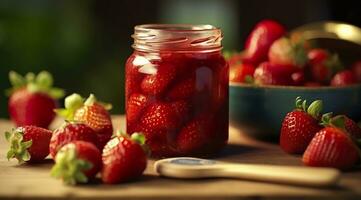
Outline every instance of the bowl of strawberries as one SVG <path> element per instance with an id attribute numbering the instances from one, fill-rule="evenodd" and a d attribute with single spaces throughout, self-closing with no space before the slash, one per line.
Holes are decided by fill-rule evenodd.
<path id="1" fill-rule="evenodd" d="M 272 139 L 279 138 L 282 120 L 288 111 L 295 107 L 293 103 L 296 97 L 301 96 L 311 101 L 318 99 L 330 102 L 323 106 L 323 111 L 338 114 L 344 114 L 356 121 L 361 121 L 361 56 L 356 53 L 351 59 L 349 54 L 345 57 L 333 48 L 318 44 L 315 38 L 304 37 L 304 32 L 297 32 L 287 33 L 283 25 L 273 20 L 263 20 L 256 25 L 247 38 L 243 51 L 230 53 L 226 51 L 225 56 L 230 66 L 230 121 L 231 125 L 242 130 L 245 134 L 262 139 Z M 345 41 L 360 46 L 356 41 L 343 38 L 332 38 L 336 40 Z M 361 29 L 355 27 L 355 33 L 361 37 Z M 345 52 L 352 51 L 345 46 Z"/>

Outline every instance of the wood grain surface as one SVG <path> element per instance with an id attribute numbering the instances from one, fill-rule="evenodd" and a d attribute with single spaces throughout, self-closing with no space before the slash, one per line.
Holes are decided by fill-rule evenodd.
<path id="1" fill-rule="evenodd" d="M 172 179 L 160 177 L 154 172 L 153 167 L 154 160 L 149 160 L 147 168 L 143 177 L 136 181 L 115 185 L 107 185 L 101 184 L 99 180 L 87 185 L 80 185 L 73 187 L 63 185 L 61 181 L 51 178 L 49 174 L 49 171 L 53 163 L 50 159 L 43 163 L 34 165 L 27 164 L 19 165 L 15 160 L 8 162 L 5 157 L 7 145 L 2 134 L 0 137 L 0 199 L 153 199 L 157 198 L 168 199 L 274 199 L 303 199 L 307 198 L 318 199 L 361 199 L 361 169 L 343 173 L 339 186 L 331 188 L 316 188 L 257 182 L 244 180 L 220 179 L 186 180 Z M 240 163 L 274 164 L 281 165 L 301 165 L 300 157 L 286 154 L 280 150 L 277 144 L 265 143 L 251 139 L 243 135 L 240 131 L 230 127 L 230 138 L 229 145 L 218 155 L 214 159 L 225 161 Z M 1 134 L 6 130 L 10 130 L 13 125 L 7 120 L 0 120 L 0 130 Z M 120 116 L 114 116 L 113 123 L 118 129 L 124 127 L 124 117 Z M 62 121 L 56 120 L 52 127 L 56 127 Z"/>

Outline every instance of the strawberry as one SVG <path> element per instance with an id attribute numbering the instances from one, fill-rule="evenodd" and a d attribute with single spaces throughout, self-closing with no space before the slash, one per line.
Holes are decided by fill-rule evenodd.
<path id="1" fill-rule="evenodd" d="M 167 64 L 160 64 L 154 74 L 150 74 L 145 77 L 142 81 L 141 84 L 141 88 L 144 93 L 150 95 L 158 95 L 164 92 L 168 87 L 170 83 L 174 80 L 176 76 L 176 71 L 177 73 L 175 66 Z"/>
<path id="2" fill-rule="evenodd" d="M 64 96 L 64 91 L 61 89 L 52 87 L 53 83 L 53 79 L 50 73 L 45 71 L 40 72 L 36 77 L 34 73 L 28 73 L 24 78 L 20 75 L 13 71 L 9 72 L 9 78 L 13 88 L 6 91 L 10 96 L 8 103 L 8 110 L 11 120 L 18 126 L 32 125 L 47 128 L 54 118 L 55 114 L 53 111 L 57 105 L 56 99 L 58 99 Z"/>
<path id="3" fill-rule="evenodd" d="M 355 62 L 352 66 L 352 68 L 351 68 L 356 78 L 358 83 L 361 83 L 361 61 L 359 61 Z"/>
<path id="4" fill-rule="evenodd" d="M 242 55 L 241 53 L 233 52 L 229 52 L 227 51 L 223 53 L 224 58 L 226 59 L 230 67 L 231 66 L 237 65 L 242 63 Z"/>
<path id="5" fill-rule="evenodd" d="M 259 65 L 256 69 L 254 73 L 254 79 L 256 84 L 263 85 L 293 85 L 293 81 L 291 76 L 293 72 L 293 68 L 292 70 L 291 68 L 273 64 L 268 62 L 264 62 Z"/>
<path id="6" fill-rule="evenodd" d="M 317 82 L 324 83 L 324 84 L 331 80 L 332 76 L 339 71 L 342 70 L 343 67 L 339 59 L 337 54 L 332 54 L 327 51 L 323 49 L 313 49 L 309 51 L 307 56 L 309 60 L 309 68 L 310 74 L 313 80 Z"/>
<path id="7" fill-rule="evenodd" d="M 141 92 L 140 83 L 146 75 L 144 73 L 140 72 L 140 68 L 144 65 L 150 62 L 145 58 L 141 56 L 134 54 L 130 56 L 126 62 L 125 69 L 126 73 L 125 80 L 126 83 L 125 94 L 126 99 L 128 99 L 131 94 L 135 93 L 139 93 Z"/>
<path id="8" fill-rule="evenodd" d="M 252 83 L 253 81 L 253 73 L 254 75 L 255 68 L 253 65 L 249 64 L 237 64 L 239 65 L 232 66 L 230 69 L 229 80 L 233 82 L 248 83 Z"/>
<path id="9" fill-rule="evenodd" d="M 341 121 L 342 124 L 336 124 L 337 127 L 340 127 L 344 129 L 354 140 L 358 140 L 361 139 L 361 129 L 358 125 L 358 124 L 348 117 L 344 115 L 339 115 L 332 117 L 332 113 L 328 113 L 323 116 L 323 124 L 327 126 L 328 125 L 333 125 L 338 122 Z"/>
<path id="10" fill-rule="evenodd" d="M 357 147 L 353 142 L 342 129 L 334 127 L 326 127 L 316 133 L 316 134 L 308 146 L 303 156 L 302 160 L 304 164 L 308 166 L 321 167 L 332 167 L 344 170 L 352 168 L 356 163 L 359 159 L 359 151 Z"/>
<path id="11" fill-rule="evenodd" d="M 357 80 L 355 76 L 351 70 L 345 70 L 338 72 L 332 79 L 330 85 L 333 86 L 341 87 L 344 86 L 355 84 L 357 83 Z"/>
<path id="12" fill-rule="evenodd" d="M 28 161 L 31 162 L 38 162 L 44 160 L 49 153 L 49 145 L 52 134 L 52 132 L 46 129 L 40 127 L 32 126 L 22 126 L 24 127 L 19 127 L 15 129 L 11 132 L 5 132 L 6 139 L 10 144 L 10 149 L 7 153 L 7 159 L 16 158 L 20 162 Z"/>
<path id="13" fill-rule="evenodd" d="M 211 135 L 212 129 L 212 120 L 211 115 L 200 115 L 191 121 L 183 127 L 177 136 L 176 141 L 176 150 L 181 154 L 187 154 L 197 152 L 202 146 L 206 144 L 207 138 L 207 137 Z"/>
<path id="14" fill-rule="evenodd" d="M 179 126 L 181 119 L 185 116 L 189 109 L 189 104 L 188 104 L 184 101 L 178 101 L 180 102 L 170 103 L 163 103 L 161 102 L 152 104 L 145 110 L 144 114 L 140 120 L 140 125 L 148 129 L 155 130 L 171 130 L 175 129 Z"/>
<path id="15" fill-rule="evenodd" d="M 113 133 L 113 128 L 111 119 L 110 115 L 108 111 L 111 109 L 111 105 L 100 102 L 99 103 L 93 94 L 92 94 L 84 101 L 82 97 L 78 94 L 73 94 L 65 98 L 65 109 L 57 109 L 56 112 L 61 116 L 65 117 L 67 120 L 80 122 L 84 123 L 93 129 L 97 134 L 97 138 L 99 143 L 99 147 L 103 147 L 110 139 Z"/>
<path id="16" fill-rule="evenodd" d="M 148 101 L 148 97 L 138 93 L 133 93 L 129 98 L 127 102 L 126 109 L 127 113 L 126 117 L 127 121 L 127 123 L 133 123 L 138 120 L 138 119 L 143 111 L 147 106 L 149 102 Z"/>
<path id="17" fill-rule="evenodd" d="M 304 84 L 305 80 L 305 75 L 303 71 L 297 71 L 293 73 L 292 73 L 291 77 L 293 82 L 293 85 L 299 86 Z"/>
<path id="18" fill-rule="evenodd" d="M 301 97 L 296 97 L 296 109 L 288 113 L 285 117 L 282 123 L 281 131 L 280 136 L 280 146 L 285 152 L 294 154 L 303 153 L 309 143 L 317 132 L 322 128 L 319 124 L 320 113 L 322 109 L 322 104 L 323 104 L 321 100 L 317 100 L 311 103 L 310 107 L 307 107 L 306 101 L 302 101 Z"/>
<path id="19" fill-rule="evenodd" d="M 196 92 L 196 78 L 194 73 L 193 75 L 192 75 L 181 81 L 173 87 L 170 90 L 167 94 L 167 99 L 172 100 L 188 99 L 189 98 Z"/>
<path id="20" fill-rule="evenodd" d="M 245 46 L 245 53 L 242 62 L 252 64 L 256 66 L 267 59 L 267 54 L 272 43 L 279 38 L 285 34 L 285 29 L 282 25 L 275 21 L 271 20 L 263 20 L 258 23 L 254 28 L 247 38 Z"/>
<path id="21" fill-rule="evenodd" d="M 98 148 L 91 143 L 84 141 L 74 141 L 67 144 L 60 149 L 55 158 L 55 164 L 51 170 L 51 175 L 56 178 L 60 178 L 67 184 L 73 185 L 77 183 L 87 183 L 89 179 L 94 178 L 96 174 L 100 171 L 102 166 L 101 153 Z"/>
<path id="22" fill-rule="evenodd" d="M 279 65 L 291 67 L 302 67 L 306 64 L 307 60 L 306 48 L 305 50 L 304 45 L 304 44 L 302 40 L 295 43 L 290 40 L 291 39 L 284 37 L 282 37 L 274 41 L 269 50 L 268 54 L 269 62 L 270 62 L 276 65 Z"/>
<path id="23" fill-rule="evenodd" d="M 54 131 L 50 141 L 49 149 L 51 157 L 54 159 L 59 149 L 63 146 L 71 142 L 76 141 L 84 141 L 92 143 L 98 147 L 101 151 L 101 148 L 98 143 L 96 132 L 91 128 L 85 124 L 81 123 L 72 123 L 68 122 L 58 128 Z"/>
<path id="24" fill-rule="evenodd" d="M 114 184 L 131 180 L 137 178 L 141 176 L 146 167 L 147 163 L 147 157 L 145 152 L 141 146 L 145 144 L 145 139 L 143 135 L 137 133 L 133 133 L 131 137 L 125 136 L 118 136 L 112 139 L 108 142 L 103 150 L 102 157 L 103 164 L 102 175 L 102 182 L 109 184 Z"/>

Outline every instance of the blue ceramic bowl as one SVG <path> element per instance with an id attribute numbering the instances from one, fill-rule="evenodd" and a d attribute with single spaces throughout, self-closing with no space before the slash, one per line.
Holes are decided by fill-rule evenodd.
<path id="1" fill-rule="evenodd" d="M 256 86 L 234 83 L 230 83 L 230 122 L 232 126 L 239 128 L 246 134 L 259 139 L 278 139 L 281 125 L 284 115 L 294 109 L 295 105 L 295 98 L 299 96 L 303 99 L 307 100 L 308 104 L 317 99 L 323 100 L 323 113 L 330 112 L 337 114 L 344 114 L 357 121 L 361 120 L 361 85 L 356 85 L 345 87 L 319 87 L 315 88 L 305 87 L 279 86 Z"/>

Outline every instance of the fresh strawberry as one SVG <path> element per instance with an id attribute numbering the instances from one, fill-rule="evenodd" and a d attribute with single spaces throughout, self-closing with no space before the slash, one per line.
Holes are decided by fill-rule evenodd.
<path id="1" fill-rule="evenodd" d="M 345 129 L 352 137 L 357 140 L 361 139 L 361 127 L 354 121 L 348 117 L 346 116 L 342 116 L 344 117 Z"/>
<path id="2" fill-rule="evenodd" d="M 118 136 L 110 140 L 107 144 L 103 150 L 102 157 L 103 164 L 102 175 L 102 179 L 104 183 L 110 184 L 114 184 L 127 181 L 132 180 L 141 176 L 146 167 L 147 163 L 147 157 L 145 152 L 141 146 L 145 144 L 145 139 L 143 135 L 137 133 L 133 133 L 131 137 L 123 136 Z"/>
<path id="3" fill-rule="evenodd" d="M 11 120 L 18 126 L 32 125 L 47 128 L 54 118 L 55 114 L 53 110 L 56 108 L 57 104 L 56 99 L 63 97 L 64 91 L 58 88 L 52 87 L 53 83 L 53 79 L 50 73 L 45 71 L 40 72 L 36 77 L 34 73 L 29 73 L 24 77 L 12 71 L 9 74 L 9 78 L 13 88 L 9 89 L 7 92 L 10 96 L 8 103 L 8 110 Z"/>
<path id="4" fill-rule="evenodd" d="M 290 67 L 297 67 L 301 68 L 305 65 L 307 61 L 307 57 L 306 50 L 302 41 L 296 42 L 298 43 L 293 43 L 290 39 L 285 37 L 282 37 L 274 41 L 269 50 L 268 55 L 269 60 L 272 64 L 285 66 Z"/>
<path id="5" fill-rule="evenodd" d="M 345 86 L 355 84 L 357 83 L 357 80 L 355 76 L 351 70 L 345 70 L 338 72 L 332 79 L 330 85 L 333 86 Z"/>
<path id="6" fill-rule="evenodd" d="M 253 77 L 255 69 L 255 68 L 253 65 L 249 64 L 237 64 L 239 65 L 235 65 L 230 68 L 229 80 L 233 82 L 248 83 L 252 83 L 253 81 Z"/>
<path id="7" fill-rule="evenodd" d="M 361 61 L 359 61 L 355 62 L 352 66 L 352 68 L 351 68 L 358 82 L 361 83 Z"/>
<path id="8" fill-rule="evenodd" d="M 308 166 L 321 167 L 332 167 L 344 170 L 352 168 L 356 163 L 359 159 L 359 151 L 357 147 L 353 142 L 342 129 L 334 127 L 327 127 L 316 133 L 316 134 L 310 143 L 305 152 L 302 160 L 304 164 Z"/>
<path id="9" fill-rule="evenodd" d="M 254 73 L 254 79 L 256 84 L 263 85 L 292 85 L 294 84 L 291 76 L 294 70 L 288 67 L 273 64 L 268 62 L 264 62 L 259 65 L 256 69 Z"/>
<path id="10" fill-rule="evenodd" d="M 171 100 L 175 100 L 186 99 L 192 96 L 196 91 L 196 79 L 195 75 L 192 75 L 190 76 L 182 81 L 181 81 L 173 87 L 170 90 L 167 94 L 167 99 Z"/>
<path id="11" fill-rule="evenodd" d="M 51 170 L 51 175 L 56 178 L 60 178 L 67 184 L 73 185 L 77 183 L 87 183 L 90 179 L 94 178 L 96 174 L 100 171 L 102 166 L 101 153 L 98 148 L 91 143 L 84 141 L 74 141 L 67 144 L 60 149 L 55 158 L 55 164 Z"/>
<path id="12" fill-rule="evenodd" d="M 305 75 L 303 71 L 297 71 L 293 73 L 292 73 L 291 77 L 293 81 L 293 85 L 299 86 L 304 84 L 305 80 Z"/>
<path id="13" fill-rule="evenodd" d="M 32 126 L 22 126 L 24 127 L 19 127 L 15 129 L 11 132 L 5 132 L 6 139 L 10 144 L 10 149 L 7 153 L 7 159 L 16 158 L 20 162 L 28 161 L 33 162 L 38 162 L 44 160 L 49 153 L 49 145 L 52 134 L 52 132 L 46 129 L 40 127 Z"/>
<path id="14" fill-rule="evenodd" d="M 99 144 L 98 143 L 96 132 L 91 128 L 85 124 L 81 123 L 72 123 L 68 122 L 54 131 L 50 142 L 49 149 L 51 157 L 54 159 L 59 149 L 63 146 L 71 142 L 76 141 L 84 141 L 92 143 L 97 146 L 100 150 L 102 150 Z"/>
<path id="15" fill-rule="evenodd" d="M 281 131 L 280 136 L 280 146 L 285 152 L 294 154 L 303 153 L 307 146 L 314 136 L 322 127 L 319 125 L 320 113 L 322 109 L 322 101 L 318 100 L 312 102 L 308 108 L 305 101 L 301 101 L 300 97 L 296 97 L 296 109 L 288 113 L 285 117 L 282 123 Z"/>
<path id="16" fill-rule="evenodd" d="M 61 116 L 65 117 L 67 120 L 80 122 L 84 123 L 93 129 L 97 134 L 98 141 L 100 147 L 103 147 L 110 139 L 113 134 L 113 128 L 111 119 L 110 115 L 108 111 L 111 109 L 111 105 L 99 102 L 92 93 L 85 101 L 79 94 L 73 94 L 65 98 L 65 109 L 57 109 L 56 112 Z"/>
<path id="17" fill-rule="evenodd" d="M 162 93 L 168 88 L 170 83 L 175 79 L 177 73 L 176 68 L 175 66 L 167 64 L 162 64 L 158 66 L 157 71 L 155 71 L 155 74 L 151 74 L 146 76 L 141 83 L 140 82 L 142 91 L 146 94 L 153 95 L 158 95 Z"/>
<path id="18" fill-rule="evenodd" d="M 339 59 L 337 54 L 332 54 L 327 51 L 323 49 L 313 49 L 309 51 L 307 56 L 309 60 L 309 67 L 310 75 L 313 80 L 324 84 L 331 80 L 332 76 L 339 71 L 342 70 L 343 67 Z"/>
<path id="19" fill-rule="evenodd" d="M 127 117 L 127 123 L 133 123 L 138 120 L 143 111 L 147 106 L 149 102 L 148 97 L 138 93 L 133 93 L 129 98 L 127 102 L 126 108 L 127 112 L 126 119 Z"/>
<path id="20" fill-rule="evenodd" d="M 185 155 L 191 153 L 197 152 L 202 146 L 206 144 L 207 138 L 207 137 L 211 135 L 212 129 L 212 123 L 211 116 L 209 115 L 200 115 L 191 121 L 183 127 L 177 136 L 176 141 L 176 149 L 180 154 L 184 154 Z"/>
<path id="21" fill-rule="evenodd" d="M 252 64 L 255 66 L 264 61 L 267 60 L 267 54 L 272 43 L 279 38 L 285 34 L 285 29 L 282 25 L 275 21 L 271 20 L 263 20 L 257 24 L 248 37 L 246 41 L 245 48 L 245 53 L 243 58 L 243 62 Z"/>

